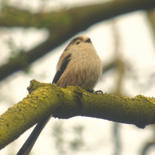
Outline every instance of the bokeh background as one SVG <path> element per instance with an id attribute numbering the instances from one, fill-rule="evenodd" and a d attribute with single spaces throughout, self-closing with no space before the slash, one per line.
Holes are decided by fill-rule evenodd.
<path id="1" fill-rule="evenodd" d="M 155 96 L 155 40 L 155 0 L 60 0 L 33 0 L 29 1 L 23 0 L 0 0 L 0 115 L 9 107 L 23 99 L 28 93 L 26 89 L 28 87 L 30 80 L 35 79 L 41 82 L 51 82 L 56 70 L 56 65 L 60 55 L 70 40 L 77 35 L 86 35 L 90 37 L 103 63 L 103 74 L 95 88 L 107 93 L 114 93 L 118 95 L 124 95 L 132 97 L 139 94 L 152 97 Z M 40 136 L 30 155 L 125 155 L 155 155 L 155 126 L 149 126 L 144 129 L 140 129 L 133 125 L 122 124 L 105 120 L 78 116 L 70 119 L 63 120 L 52 118 L 51 119 Z M 29 129 L 16 140 L 0 151 L 0 155 L 12 155 L 16 153 L 29 135 L 32 129 Z"/>

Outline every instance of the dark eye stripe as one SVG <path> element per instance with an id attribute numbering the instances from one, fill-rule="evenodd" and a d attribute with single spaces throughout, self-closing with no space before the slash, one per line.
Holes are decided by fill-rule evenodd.
<path id="1" fill-rule="evenodd" d="M 88 38 L 89 39 L 85 40 L 85 42 L 90 43 L 92 41 Z"/>
<path id="2" fill-rule="evenodd" d="M 77 37 L 73 39 L 68 45 L 65 49 L 64 51 L 66 51 L 71 45 L 77 43 L 75 44 L 79 44 L 81 42 L 91 43 L 91 42 L 90 38 L 89 38 L 85 40 L 83 40 L 85 39 L 81 37 Z M 79 42 L 78 43 L 78 41 L 79 41 Z"/>
<path id="3" fill-rule="evenodd" d="M 80 37 L 78 37 L 74 39 L 69 43 L 72 44 L 78 40 L 82 41 L 83 39 Z"/>
<path id="4" fill-rule="evenodd" d="M 78 38 L 74 38 L 68 45 L 65 49 L 64 51 L 65 51 L 73 44 L 78 40 L 82 41 L 83 39 L 80 37 L 76 37 Z"/>

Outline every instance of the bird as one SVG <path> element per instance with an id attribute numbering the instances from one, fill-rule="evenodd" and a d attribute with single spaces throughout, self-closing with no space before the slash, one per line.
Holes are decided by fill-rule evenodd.
<path id="1" fill-rule="evenodd" d="M 53 83 L 60 87 L 64 88 L 68 86 L 79 86 L 89 91 L 93 90 L 102 73 L 102 63 L 96 51 L 95 47 L 94 47 L 90 38 L 86 36 L 78 36 L 73 39 L 70 42 L 61 55 L 56 68 L 56 73 L 53 79 Z M 17 155 L 27 155 L 31 152 L 32 148 L 41 132 L 44 127 L 50 118 L 50 117 L 47 118 L 37 123 L 36 127 L 35 127 L 30 135 L 21 148 L 18 152 Z"/>

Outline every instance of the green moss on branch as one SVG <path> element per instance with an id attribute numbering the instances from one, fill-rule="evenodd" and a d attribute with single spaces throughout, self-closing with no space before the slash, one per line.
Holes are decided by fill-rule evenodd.
<path id="1" fill-rule="evenodd" d="M 51 84 L 40 83 L 36 81 L 32 80 L 31 84 L 28 88 L 30 94 L 27 95 L 23 100 L 7 110 L 5 113 L 0 116 L 0 148 L 2 148 L 17 138 L 21 134 L 40 120 L 46 117 L 51 115 L 55 117 L 64 118 L 68 118 L 81 115 L 82 116 L 94 117 L 98 118 L 107 119 L 111 121 L 115 121 L 123 123 L 134 124 L 140 127 L 144 127 L 147 125 L 155 123 L 155 98 L 151 98 L 140 95 L 133 98 L 118 96 L 111 94 L 96 94 L 88 92 L 78 87 L 73 87 L 61 88 Z"/>

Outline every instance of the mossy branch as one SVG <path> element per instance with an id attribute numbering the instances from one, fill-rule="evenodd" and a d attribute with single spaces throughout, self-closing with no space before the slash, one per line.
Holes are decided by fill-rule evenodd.
<path id="1" fill-rule="evenodd" d="M 3 114 L 0 117 L 0 147 L 1 149 L 21 135 L 25 131 L 32 126 L 40 120 L 46 117 L 51 115 L 55 117 L 62 118 L 68 118 L 76 116 L 84 116 L 100 118 L 123 123 L 134 124 L 138 126 L 143 128 L 147 125 L 155 123 L 155 98 L 147 97 L 140 95 L 133 98 L 128 97 L 124 97 L 111 94 L 99 94 L 91 93 L 79 87 L 74 87 L 60 88 L 53 84 L 40 83 L 32 79 L 30 86 L 28 88 L 29 94 L 21 101 L 10 108 Z"/>

